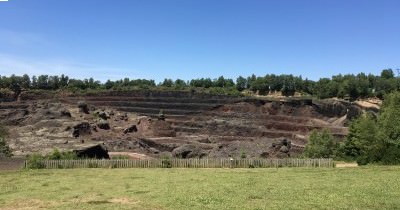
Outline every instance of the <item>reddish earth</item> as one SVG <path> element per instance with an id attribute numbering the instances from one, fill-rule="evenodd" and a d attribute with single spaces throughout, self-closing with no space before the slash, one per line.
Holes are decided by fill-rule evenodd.
<path id="1" fill-rule="evenodd" d="M 135 153 L 151 157 L 172 156 L 187 158 L 195 157 L 292 157 L 301 153 L 307 141 L 309 132 L 314 129 L 328 129 L 331 133 L 340 138 L 344 137 L 347 133 L 348 129 L 346 125 L 349 119 L 369 109 L 364 109 L 355 103 L 333 100 L 314 101 L 309 99 L 291 98 L 276 99 L 244 98 L 204 95 L 187 92 L 173 91 L 169 92 L 131 91 L 127 92 L 114 92 L 94 94 L 88 94 L 84 96 L 54 94 L 22 94 L 19 101 L 0 103 L 0 120 L 7 125 L 11 133 L 9 141 L 15 155 L 24 155 L 34 152 L 48 153 L 54 148 L 67 150 L 85 147 L 95 144 L 102 144 L 111 152 L 120 152 Z M 81 112 L 78 107 L 78 101 L 84 101 L 88 106 L 88 113 Z M 165 120 L 159 118 L 160 109 L 165 116 Z"/>

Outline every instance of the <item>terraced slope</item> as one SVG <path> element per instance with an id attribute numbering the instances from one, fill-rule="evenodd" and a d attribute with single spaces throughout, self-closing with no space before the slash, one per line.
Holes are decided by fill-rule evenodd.
<path id="1" fill-rule="evenodd" d="M 240 98 L 203 95 L 198 95 L 186 92 L 157 92 L 153 93 L 136 91 L 138 92 L 113 92 L 106 94 L 79 96 L 72 95 L 50 99 L 44 99 L 34 100 L 35 97 L 26 97 L 20 102 L 0 103 L 0 115 L 6 119 L 12 120 L 16 112 L 22 116 L 16 119 L 12 128 L 16 131 L 30 122 L 39 123 L 28 120 L 35 117 L 30 113 L 38 113 L 33 104 L 48 103 L 40 109 L 50 109 L 58 104 L 72 113 L 72 117 L 67 120 L 69 124 L 78 123 L 87 120 L 96 131 L 87 136 L 82 136 L 77 139 L 67 134 L 63 135 L 62 139 L 70 138 L 69 142 L 91 142 L 104 143 L 110 151 L 142 153 L 151 156 L 172 155 L 182 157 L 237 157 L 241 156 L 254 157 L 280 157 L 295 156 L 301 152 L 307 140 L 308 133 L 314 129 L 329 129 L 335 136 L 342 137 L 347 134 L 346 124 L 348 119 L 360 113 L 361 109 L 355 104 L 337 101 L 314 101 L 307 99 L 297 99 L 293 98 L 281 99 Z M 98 109 L 110 115 L 106 120 L 110 125 L 110 129 L 106 131 L 96 128 L 98 120 L 94 114 Z M 91 113 L 85 114 L 76 112 L 78 101 L 84 101 L 89 105 Z M 132 125 L 137 126 L 137 131 L 125 134 L 124 129 Z M 161 110 L 165 117 L 165 121 L 156 120 Z M 57 138 L 55 134 L 44 135 L 40 138 Z M 18 149 L 19 136 L 15 136 L 14 146 Z M 120 116 L 130 116 L 124 120 L 120 120 Z M 66 149 L 71 143 L 60 145 Z M 43 120 L 58 120 L 53 115 L 52 119 L 40 119 Z M 66 124 L 60 124 L 61 131 Z M 25 144 L 24 150 L 29 150 Z"/>

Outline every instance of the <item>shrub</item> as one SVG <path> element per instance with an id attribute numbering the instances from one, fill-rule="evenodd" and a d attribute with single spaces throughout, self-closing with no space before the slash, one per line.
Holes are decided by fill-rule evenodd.
<path id="1" fill-rule="evenodd" d="M 161 159 L 161 167 L 164 168 L 172 168 L 172 162 L 170 156 L 162 156 Z"/>
<path id="2" fill-rule="evenodd" d="M 45 168 L 45 164 L 44 166 L 43 161 L 45 158 L 41 154 L 35 153 L 28 156 L 27 163 L 26 167 L 29 169 L 40 169 Z"/>
<path id="3" fill-rule="evenodd" d="M 306 146 L 303 155 L 309 158 L 333 158 L 338 146 L 337 141 L 330 133 L 327 129 L 325 129 L 321 131 L 323 132 L 318 132 L 317 130 L 313 130 L 310 135 L 309 140 Z"/>
<path id="4" fill-rule="evenodd" d="M 247 156 L 245 151 L 241 150 L 240 154 L 240 158 L 245 159 Z"/>
<path id="5" fill-rule="evenodd" d="M 78 159 L 78 157 L 75 152 L 69 151 L 65 151 L 61 152 L 56 148 L 55 148 L 52 153 L 49 154 L 45 156 L 45 159 L 52 160 L 69 160 Z"/>

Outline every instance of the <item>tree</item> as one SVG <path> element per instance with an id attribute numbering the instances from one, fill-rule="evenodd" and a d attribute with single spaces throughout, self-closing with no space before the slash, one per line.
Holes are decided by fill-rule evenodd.
<path id="1" fill-rule="evenodd" d="M 216 84 L 213 86 L 218 87 L 225 87 L 226 83 L 224 78 L 225 77 L 221 76 L 219 78 L 215 80 L 214 84 Z"/>
<path id="2" fill-rule="evenodd" d="M 39 89 L 48 89 L 48 75 L 40 75 L 37 80 L 37 85 Z"/>
<path id="3" fill-rule="evenodd" d="M 172 79 L 165 79 L 161 85 L 162 86 L 167 87 L 171 87 L 175 84 L 174 83 Z"/>
<path id="4" fill-rule="evenodd" d="M 370 162 L 374 162 L 378 159 L 379 147 L 379 143 L 377 137 L 377 133 L 378 129 L 376 125 L 376 121 L 374 115 L 367 113 L 352 121 L 349 128 L 349 133 L 344 142 L 341 146 L 340 151 L 342 157 L 346 159 L 356 160 L 360 165 L 364 165 Z"/>
<path id="5" fill-rule="evenodd" d="M 236 81 L 236 88 L 238 91 L 242 91 L 246 89 L 247 85 L 247 81 L 244 77 L 240 76 L 239 76 Z"/>
<path id="6" fill-rule="evenodd" d="M 378 119 L 379 136 L 378 136 L 380 143 L 380 154 L 383 156 L 379 159 L 384 163 L 400 163 L 400 122 L 398 118 L 400 115 L 400 92 L 395 92 L 385 96 Z"/>
<path id="7" fill-rule="evenodd" d="M 176 79 L 174 83 L 175 88 L 178 89 L 182 89 L 186 87 L 187 85 L 185 81 L 181 79 Z"/>
<path id="8" fill-rule="evenodd" d="M 25 89 L 29 89 L 31 86 L 31 82 L 30 77 L 26 74 L 25 74 L 22 76 L 21 87 Z"/>
<path id="9" fill-rule="evenodd" d="M 389 79 L 394 78 L 394 73 L 392 69 L 385 69 L 383 70 L 382 70 L 381 74 L 381 78 L 385 79 Z"/>
<path id="10" fill-rule="evenodd" d="M 360 164 L 365 164 L 373 162 L 380 162 L 384 164 L 396 164 L 400 163 L 400 122 L 397 117 L 400 116 L 400 92 L 395 92 L 385 96 L 377 121 L 374 116 L 370 114 L 363 115 L 351 123 L 348 135 L 340 149 L 343 157 L 349 158 L 355 160 Z"/>
<path id="11" fill-rule="evenodd" d="M 283 75 L 283 85 L 281 90 L 282 94 L 282 95 L 287 96 L 293 96 L 296 90 L 295 81 L 294 77 L 291 75 Z"/>
<path id="12" fill-rule="evenodd" d="M 337 146 L 338 146 L 337 141 L 330 133 L 327 129 L 325 129 L 321 131 L 323 132 L 318 132 L 317 130 L 313 130 L 310 135 L 308 142 L 305 148 L 303 153 L 306 157 L 313 158 L 332 158 L 336 152 Z"/>
<path id="13" fill-rule="evenodd" d="M 266 79 L 263 77 L 258 77 L 253 81 L 251 82 L 250 86 L 250 90 L 254 91 L 255 93 L 257 90 L 260 95 L 265 95 L 269 90 L 269 85 L 267 83 Z"/>

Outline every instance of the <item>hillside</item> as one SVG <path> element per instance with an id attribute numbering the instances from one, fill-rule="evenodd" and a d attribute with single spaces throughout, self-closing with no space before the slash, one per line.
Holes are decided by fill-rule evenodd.
<path id="1" fill-rule="evenodd" d="M 95 94 L 63 94 L 52 92 L 45 94 L 22 93 L 18 101 L 0 102 L 0 122 L 6 125 L 10 132 L 9 143 L 15 155 L 26 155 L 34 152 L 47 153 L 56 148 L 64 150 L 78 149 L 101 143 L 111 152 L 121 152 L 138 153 L 150 157 L 157 157 L 168 155 L 185 158 L 198 157 L 292 157 L 301 153 L 307 141 L 307 134 L 314 129 L 328 129 L 331 133 L 340 138 L 346 135 L 348 131 L 347 124 L 349 119 L 360 114 L 364 110 L 376 111 L 376 107 L 367 107 L 354 103 L 332 99 L 326 100 L 315 100 L 299 98 L 251 98 L 210 95 L 181 91 L 112 91 Z M 79 103 L 87 105 L 87 109 L 77 107 Z M 165 118 L 159 116 L 160 110 Z"/>

